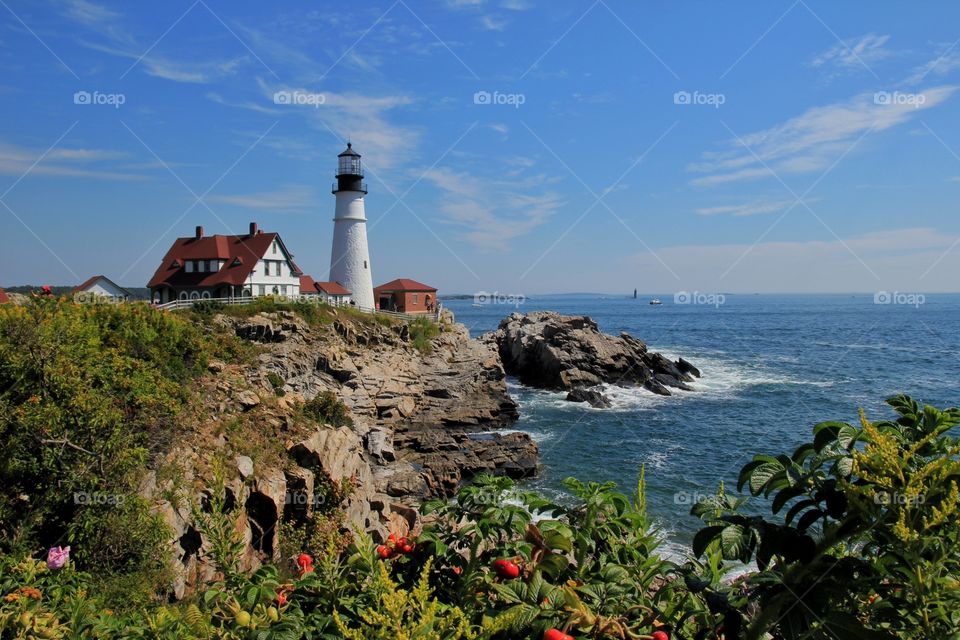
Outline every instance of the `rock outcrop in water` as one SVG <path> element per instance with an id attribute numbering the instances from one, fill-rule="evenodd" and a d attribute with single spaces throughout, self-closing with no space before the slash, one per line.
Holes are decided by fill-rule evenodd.
<path id="1" fill-rule="evenodd" d="M 544 311 L 527 314 L 514 313 L 502 321 L 496 331 L 481 336 L 483 341 L 496 347 L 507 372 L 518 376 L 523 384 L 540 388 L 571 391 L 572 400 L 587 401 L 596 406 L 603 406 L 603 398 L 591 396 L 579 390 L 604 383 L 625 386 L 638 385 L 660 395 L 671 395 L 670 389 L 691 390 L 687 383 L 700 375 L 699 369 L 682 359 L 674 363 L 661 354 L 648 351 L 646 344 L 625 332 L 616 337 L 600 332 L 595 321 L 586 316 L 565 316 L 555 312 Z"/>

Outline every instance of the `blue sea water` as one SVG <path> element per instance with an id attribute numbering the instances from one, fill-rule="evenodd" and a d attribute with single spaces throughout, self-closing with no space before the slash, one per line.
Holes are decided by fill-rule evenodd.
<path id="1" fill-rule="evenodd" d="M 649 509 L 666 538 L 668 551 L 682 556 L 700 522 L 689 515 L 691 501 L 715 491 L 720 481 L 734 489 L 738 470 L 756 453 L 788 453 L 810 437 L 813 424 L 834 418 L 854 422 L 861 406 L 873 420 L 893 415 L 882 400 L 902 391 L 937 407 L 960 405 L 960 294 L 926 295 L 921 304 L 876 304 L 873 295 L 725 295 L 723 304 L 676 304 L 672 295 L 659 295 L 663 306 L 649 306 L 650 294 L 638 298 L 594 295 L 563 295 L 526 298 L 521 304 L 474 304 L 474 300 L 444 300 L 473 336 L 495 329 L 501 319 L 513 311 L 549 310 L 591 316 L 605 333 L 629 332 L 671 358 L 684 357 L 700 368 L 704 376 L 694 384 L 695 390 L 661 398 L 642 389 L 608 388 L 615 405 L 607 410 L 565 401 L 565 394 L 525 388 L 513 379 L 509 385 L 522 414 L 515 428 L 530 433 L 539 444 L 544 470 L 530 485 L 551 496 L 560 496 L 562 478 L 573 475 L 583 480 L 614 481 L 629 494 L 636 485 L 639 469 L 645 464 Z"/>

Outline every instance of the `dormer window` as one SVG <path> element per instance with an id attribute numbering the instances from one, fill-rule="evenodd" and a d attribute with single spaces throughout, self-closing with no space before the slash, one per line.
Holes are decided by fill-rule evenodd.
<path id="1" fill-rule="evenodd" d="M 193 273 L 194 269 L 194 262 L 189 260 L 185 262 L 185 269 L 186 273 Z"/>
<path id="2" fill-rule="evenodd" d="M 179 269 L 181 267 L 181 263 L 177 260 L 176 259 L 171 263 L 171 268 L 175 269 Z"/>
<path id="3" fill-rule="evenodd" d="M 204 273 L 206 270 L 206 261 L 202 260 L 201 260 L 197 262 L 197 271 L 200 273 Z"/>

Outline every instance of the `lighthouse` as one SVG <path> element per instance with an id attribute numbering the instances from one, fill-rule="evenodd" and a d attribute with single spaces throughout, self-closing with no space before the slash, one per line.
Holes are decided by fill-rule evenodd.
<path id="1" fill-rule="evenodd" d="M 338 155 L 337 181 L 331 189 L 336 199 L 330 273 L 330 280 L 339 284 L 352 292 L 352 299 L 358 308 L 373 309 L 375 305 L 366 229 L 364 198 L 367 192 L 367 186 L 363 179 L 361 155 L 352 149 L 352 143 L 347 143 L 347 149 Z"/>

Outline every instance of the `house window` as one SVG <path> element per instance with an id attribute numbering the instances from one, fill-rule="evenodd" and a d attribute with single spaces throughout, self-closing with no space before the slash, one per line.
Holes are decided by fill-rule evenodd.
<path id="1" fill-rule="evenodd" d="M 287 285 L 281 285 L 280 290 L 281 288 L 281 293 L 282 295 L 286 295 L 287 293 Z"/>
<path id="2" fill-rule="evenodd" d="M 417 303 L 418 305 L 418 294 L 414 293 L 413 295 L 412 293 L 412 304 L 416 305 Z"/>
<path id="3" fill-rule="evenodd" d="M 276 242 L 274 242 L 272 247 L 272 251 L 275 256 L 278 252 L 278 246 Z"/>
<path id="4" fill-rule="evenodd" d="M 211 295 L 209 291 L 204 291 L 203 293 L 202 291 L 201 297 L 204 299 L 210 299 L 211 297 Z"/>
<path id="5" fill-rule="evenodd" d="M 364 269 L 367 269 L 368 268 L 368 264 L 366 260 L 364 262 Z"/>
<path id="6" fill-rule="evenodd" d="M 206 261 L 202 260 L 201 260 L 197 262 L 197 271 L 200 273 L 204 273 L 206 270 Z"/>
<path id="7" fill-rule="evenodd" d="M 266 285 L 259 285 L 259 295 L 261 296 L 266 295 Z"/>
<path id="8" fill-rule="evenodd" d="M 186 301 L 188 298 L 188 293 L 185 291 L 181 291 L 179 295 L 179 300 Z"/>
<path id="9" fill-rule="evenodd" d="M 193 266 L 193 261 L 185 261 L 185 271 L 188 273 L 192 273 L 194 265 Z"/>

